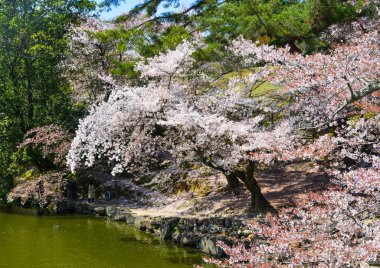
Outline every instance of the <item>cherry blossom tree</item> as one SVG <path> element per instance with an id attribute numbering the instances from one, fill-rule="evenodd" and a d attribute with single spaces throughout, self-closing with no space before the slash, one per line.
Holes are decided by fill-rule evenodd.
<path id="1" fill-rule="evenodd" d="M 161 115 L 169 102 L 175 99 L 175 88 L 166 87 L 167 79 L 163 85 L 153 82 L 146 86 L 142 87 L 119 87 L 115 85 L 115 88 L 107 101 L 95 105 L 90 112 L 90 115 L 82 120 L 68 156 L 69 165 L 74 171 L 83 159 L 85 166 L 93 166 L 98 158 L 107 158 L 106 162 L 112 166 L 112 174 L 121 173 L 129 167 L 131 168 L 132 162 L 136 162 L 137 166 L 143 167 L 153 155 L 152 151 L 147 149 L 144 145 L 153 147 L 157 142 L 150 133 L 154 132 L 156 122 L 160 119 Z M 162 62 L 159 55 L 148 62 L 154 67 L 151 68 L 164 69 L 166 62 Z M 172 60 L 174 70 L 180 72 L 180 61 L 176 63 Z M 142 62 L 139 66 L 144 77 L 145 72 L 144 65 Z M 178 55 L 182 55 L 188 57 L 188 53 Z M 176 76 L 174 72 L 169 76 Z M 140 163 L 135 159 L 141 159 Z"/>
<path id="2" fill-rule="evenodd" d="M 365 197 L 359 197 L 354 194 L 369 192 L 354 183 L 345 189 L 333 189 L 322 194 L 310 195 L 307 201 L 300 203 L 295 207 L 281 209 L 278 215 L 268 215 L 263 219 L 253 221 L 250 226 L 254 234 L 251 245 L 247 247 L 243 244 L 230 247 L 220 241 L 219 246 L 230 256 L 224 260 L 208 259 L 207 262 L 215 263 L 219 267 L 271 267 L 275 266 L 294 267 L 303 267 L 307 266 L 318 267 L 365 267 L 377 261 L 380 248 L 379 237 L 380 222 L 376 216 L 379 212 L 378 208 L 379 200 L 378 191 L 371 191 L 370 201 L 365 200 Z M 357 170 L 359 172 L 347 174 L 347 180 L 352 181 L 372 181 L 374 184 L 369 184 L 365 187 L 378 187 L 379 175 L 379 170 Z"/>
<path id="3" fill-rule="evenodd" d="M 362 19 L 347 26 L 350 31 L 337 27 L 330 29 L 333 36 L 339 37 L 345 32 L 343 43 L 333 44 L 330 53 L 318 53 L 306 56 L 289 53 L 287 49 L 279 49 L 269 46 L 259 46 L 242 39 L 236 40 L 230 48 L 244 60 L 247 65 L 254 66 L 259 62 L 268 64 L 254 72 L 243 80 L 232 81 L 232 87 L 242 83 L 251 86 L 260 79 L 266 79 L 283 87 L 281 91 L 292 93 L 292 106 L 289 111 L 298 126 L 295 131 L 315 131 L 320 135 L 329 131 L 328 135 L 323 135 L 313 144 L 305 143 L 289 153 L 298 157 L 318 160 L 330 164 L 330 174 L 336 178 L 330 190 L 320 194 L 313 194 L 305 201 L 299 202 L 296 207 L 281 209 L 277 215 L 268 215 L 263 219 L 254 221 L 251 225 L 254 235 L 250 246 L 242 245 L 229 246 L 219 242 L 220 247 L 227 253 L 228 258 L 224 260 L 207 259 L 219 267 L 271 267 L 275 266 L 294 267 L 365 267 L 378 262 L 380 249 L 379 245 L 379 177 L 380 173 L 379 168 L 379 136 L 380 116 L 375 113 L 364 113 L 369 102 L 373 108 L 379 105 L 377 94 L 379 90 L 379 46 L 378 19 Z"/>
<path id="4" fill-rule="evenodd" d="M 66 58 L 62 63 L 64 66 L 66 71 L 65 75 L 68 79 L 72 87 L 72 100 L 91 104 L 104 99 L 105 95 L 111 91 L 112 85 L 104 77 L 108 77 L 108 71 L 109 65 L 107 61 L 107 56 L 113 48 L 113 44 L 109 43 L 103 43 L 94 36 L 95 33 L 105 31 L 113 27 L 112 25 L 97 19 L 89 19 L 78 26 L 73 26 L 70 32 L 69 41 L 70 39 L 70 52 Z"/>
<path id="5" fill-rule="evenodd" d="M 166 53 L 161 53 L 154 57 L 147 59 L 147 62 L 140 62 L 137 66 L 137 70 L 141 71 L 141 78 L 160 79 L 161 84 L 167 82 L 167 87 L 170 87 L 172 80 L 181 76 L 189 75 L 190 70 L 194 61 L 194 59 L 190 56 L 195 52 L 196 48 L 195 42 L 184 42 L 175 49 L 167 51 Z M 197 46 L 201 46 L 198 43 Z"/>
<path id="6" fill-rule="evenodd" d="M 279 143 L 278 149 L 292 146 L 288 133 L 285 129 L 290 129 L 289 122 L 281 122 L 276 129 L 275 125 L 265 130 L 260 129 L 260 123 L 264 118 L 258 115 L 259 111 L 252 111 L 253 100 L 237 97 L 217 97 L 224 92 L 217 90 L 206 95 L 198 96 L 188 91 L 188 86 L 182 75 L 191 69 L 192 60 L 190 56 L 195 50 L 193 44 L 189 42 L 181 45 L 175 50 L 157 56 L 138 66 L 143 77 L 151 77 L 155 78 L 147 86 L 138 88 L 126 88 L 115 90 L 108 100 L 94 107 L 89 116 L 82 120 L 68 157 L 70 166 L 73 171 L 82 163 L 87 166 L 92 167 L 100 157 L 111 165 L 113 174 L 129 171 L 146 166 L 152 158 L 157 157 L 159 151 L 170 153 L 172 159 L 178 162 L 201 162 L 224 173 L 231 187 L 236 187 L 238 179 L 242 180 L 252 194 L 251 206 L 260 211 L 269 205 L 263 196 L 254 178 L 255 166 L 259 159 L 254 159 L 246 153 L 256 150 L 274 151 L 269 144 Z M 159 128 L 163 133 L 156 135 Z M 157 143 L 163 146 L 158 148 Z M 154 81 L 159 77 L 159 82 Z"/>
<path id="7" fill-rule="evenodd" d="M 277 49 L 272 46 L 258 46 L 252 42 L 241 39 L 236 40 L 232 43 L 231 50 L 242 57 L 246 63 L 254 66 L 260 62 L 268 63 L 263 67 L 258 68 L 255 72 L 244 78 L 244 82 L 238 79 L 235 83 L 243 82 L 253 86 L 259 79 L 267 79 L 272 82 L 283 87 L 283 91 L 291 93 L 296 100 L 292 106 L 294 111 L 301 115 L 303 128 L 315 128 L 324 127 L 335 121 L 345 117 L 353 104 L 364 99 L 379 90 L 379 33 L 375 31 L 355 35 L 349 43 L 336 46 L 329 54 L 318 53 L 306 56 L 290 53 L 288 49 Z"/>
<path id="8" fill-rule="evenodd" d="M 340 123 L 349 121 L 350 113 L 355 110 L 355 105 L 379 90 L 379 38 L 377 30 L 352 35 L 346 43 L 336 45 L 327 53 L 318 53 L 306 56 L 290 52 L 288 48 L 278 48 L 268 45 L 259 45 L 240 38 L 234 41 L 229 48 L 241 61 L 244 66 L 252 70 L 249 75 L 233 79 L 229 83 L 230 90 L 225 91 L 215 87 L 211 84 L 201 93 L 192 91 L 192 74 L 196 68 L 192 55 L 201 44 L 197 41 L 188 41 L 171 50 L 139 63 L 137 67 L 146 83 L 144 87 L 116 87 L 108 100 L 94 107 L 87 118 L 82 120 L 68 158 L 72 171 L 82 164 L 90 167 L 97 163 L 99 158 L 105 160 L 112 168 L 112 174 L 132 171 L 131 167 L 144 166 L 159 155 L 160 150 L 170 154 L 172 161 L 183 162 L 200 162 L 224 173 L 231 187 L 236 187 L 239 180 L 243 181 L 252 194 L 251 207 L 261 211 L 268 205 L 254 177 L 256 166 L 261 163 L 266 165 L 280 161 L 291 161 L 297 159 L 321 159 L 342 150 L 348 143 L 348 134 L 338 135 L 338 139 L 330 139 L 326 132 L 333 131 Z M 281 86 L 280 93 L 289 97 L 282 114 L 275 120 L 269 120 L 265 115 L 269 108 L 268 102 L 251 98 L 243 92 L 253 86 L 262 79 Z M 305 133 L 311 130 L 322 136 L 312 143 L 305 140 Z M 206 74 L 201 79 L 210 79 Z"/>
<path id="9" fill-rule="evenodd" d="M 195 50 L 194 43 L 188 42 L 177 47 L 177 49 L 157 56 L 137 65 L 144 78 L 154 78 L 144 87 L 137 88 L 129 87 L 116 90 L 111 95 L 109 100 L 94 107 L 89 116 L 82 120 L 68 156 L 69 163 L 73 172 L 81 163 L 91 168 L 100 159 L 105 159 L 112 168 L 112 174 L 126 172 L 133 173 L 137 169 L 144 170 L 161 153 L 169 153 L 172 160 L 180 164 L 184 162 L 200 162 L 223 173 L 226 177 L 230 188 L 238 187 L 239 180 L 243 182 L 251 193 L 251 207 L 257 210 L 263 210 L 270 205 L 265 199 L 255 178 L 255 171 L 258 164 L 269 164 L 275 161 L 287 161 L 296 158 L 300 137 L 292 131 L 295 127 L 292 120 L 287 119 L 265 126 L 266 117 L 262 115 L 266 107 L 258 101 L 239 94 L 226 93 L 218 89 L 212 89 L 201 95 L 195 95 L 190 89 L 184 74 L 191 71 L 193 61 L 191 55 Z"/>
<path id="10" fill-rule="evenodd" d="M 126 83 L 127 81 L 120 76 L 114 75 L 115 65 L 126 63 L 131 63 L 133 64 L 141 58 L 136 49 L 132 49 L 136 44 L 133 43 L 136 39 L 143 39 L 144 35 L 140 31 L 132 29 L 137 25 L 139 25 L 147 19 L 144 15 L 135 15 L 124 23 L 108 22 L 93 18 L 89 18 L 77 27 L 73 25 L 68 36 L 70 43 L 70 52 L 62 63 L 66 71 L 65 75 L 70 82 L 73 90 L 72 99 L 75 101 L 83 102 L 89 106 L 93 103 L 107 99 L 116 81 Z M 138 38 L 137 35 L 142 35 Z"/>

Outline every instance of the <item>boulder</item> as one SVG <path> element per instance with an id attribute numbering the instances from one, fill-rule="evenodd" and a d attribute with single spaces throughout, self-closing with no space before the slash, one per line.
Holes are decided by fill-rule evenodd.
<path id="1" fill-rule="evenodd" d="M 179 230 L 186 232 L 193 232 L 195 231 L 198 224 L 198 219 L 195 219 L 181 218 L 178 224 Z"/>
<path id="2" fill-rule="evenodd" d="M 174 232 L 171 237 L 171 239 L 173 242 L 180 243 L 181 239 L 181 236 L 179 232 Z"/>
<path id="3" fill-rule="evenodd" d="M 117 221 L 121 221 L 125 222 L 127 218 L 126 215 L 127 214 L 121 213 L 117 213 L 113 216 L 113 220 Z"/>
<path id="4" fill-rule="evenodd" d="M 185 234 L 181 236 L 180 243 L 185 246 L 194 247 L 196 247 L 198 243 L 199 243 L 201 239 L 199 235 L 195 234 Z"/>
<path id="5" fill-rule="evenodd" d="M 156 220 L 152 219 L 149 219 L 147 222 L 146 226 L 147 230 L 148 231 L 152 233 L 154 233 L 154 231 L 159 229 L 160 227 L 160 222 Z"/>
<path id="6" fill-rule="evenodd" d="M 126 223 L 130 225 L 134 225 L 135 217 L 136 219 L 137 215 L 132 213 L 126 213 L 125 215 L 126 219 Z"/>
<path id="7" fill-rule="evenodd" d="M 147 218 L 141 217 L 136 217 L 134 220 L 134 226 L 140 230 L 145 231 L 147 230 L 147 226 L 149 225 L 149 220 L 145 219 Z"/>
<path id="8" fill-rule="evenodd" d="M 229 240 L 223 237 L 207 236 L 205 236 L 200 239 L 198 246 L 199 250 L 206 254 L 218 257 L 219 258 L 225 256 L 224 252 L 221 248 L 216 245 L 218 241 L 222 241 L 228 245 L 232 245 L 232 241 Z"/>
<path id="9" fill-rule="evenodd" d="M 180 218 L 162 218 L 160 222 L 160 238 L 163 240 L 168 240 L 172 238 L 172 234 L 173 234 L 175 230 L 174 228 L 178 225 L 179 219 Z"/>
<path id="10" fill-rule="evenodd" d="M 95 207 L 94 209 L 94 213 L 97 215 L 101 216 L 105 216 L 107 215 L 106 208 L 104 207 Z"/>
<path id="11" fill-rule="evenodd" d="M 113 217 L 116 213 L 116 207 L 114 206 L 107 206 L 106 209 L 106 215 L 109 217 Z"/>
<path id="12" fill-rule="evenodd" d="M 153 232 L 155 235 L 161 237 L 161 234 L 160 229 L 154 229 Z"/>

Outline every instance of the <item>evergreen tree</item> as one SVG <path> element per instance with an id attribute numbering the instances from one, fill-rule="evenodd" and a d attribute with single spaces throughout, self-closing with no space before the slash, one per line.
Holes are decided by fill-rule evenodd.
<path id="1" fill-rule="evenodd" d="M 70 104 L 69 94 L 70 88 L 61 75 L 61 68 L 60 63 L 66 52 L 67 48 L 66 34 L 71 24 L 78 23 L 83 16 L 95 8 L 95 4 L 88 0 L 68 0 L 64 1 L 48 0 L 0 0 L 0 134 L 1 138 L 0 145 L 0 192 L 10 185 L 7 171 L 10 160 L 10 154 L 16 150 L 17 143 L 21 142 L 24 135 L 31 128 L 47 124 L 58 123 L 69 125 L 73 123 L 73 109 Z"/>

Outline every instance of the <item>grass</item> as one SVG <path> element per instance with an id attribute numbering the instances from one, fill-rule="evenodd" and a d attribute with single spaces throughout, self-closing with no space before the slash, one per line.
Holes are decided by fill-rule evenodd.
<path id="1" fill-rule="evenodd" d="M 279 90 L 282 87 L 276 86 L 267 81 L 263 81 L 261 82 L 257 82 L 253 87 L 249 89 L 251 92 L 250 96 L 254 98 L 262 97 L 268 95 L 269 95 Z M 227 90 L 228 84 L 231 79 L 236 78 L 243 78 L 247 76 L 253 72 L 255 70 L 247 69 L 243 69 L 243 70 L 231 72 L 224 75 L 212 84 L 215 86 L 220 88 L 224 90 Z M 236 88 L 236 92 L 237 92 L 243 89 L 246 85 L 245 86 L 242 82 L 241 84 L 237 84 Z"/>
<path id="2" fill-rule="evenodd" d="M 251 89 L 251 97 L 255 98 L 264 96 L 269 95 L 279 90 L 281 88 L 278 86 L 276 86 L 266 81 L 264 82 L 259 82 L 254 85 Z"/>
<path id="3" fill-rule="evenodd" d="M 363 118 L 367 120 L 373 118 L 378 114 L 376 113 L 370 112 L 366 112 L 368 113 L 362 114 L 357 115 L 349 116 L 348 121 L 350 121 L 356 123 L 358 122 L 360 118 Z"/>

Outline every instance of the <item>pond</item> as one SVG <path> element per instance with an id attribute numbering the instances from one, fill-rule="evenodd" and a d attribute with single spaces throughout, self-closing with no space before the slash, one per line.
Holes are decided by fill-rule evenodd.
<path id="1" fill-rule="evenodd" d="M 0 267 L 21 267 L 97 267 L 160 268 L 174 268 L 191 267 L 195 264 L 202 264 L 202 256 L 198 253 L 189 249 L 180 248 L 160 240 L 152 235 L 145 233 L 125 224 L 102 219 L 78 216 L 39 216 L 2 211 L 0 211 Z"/>

